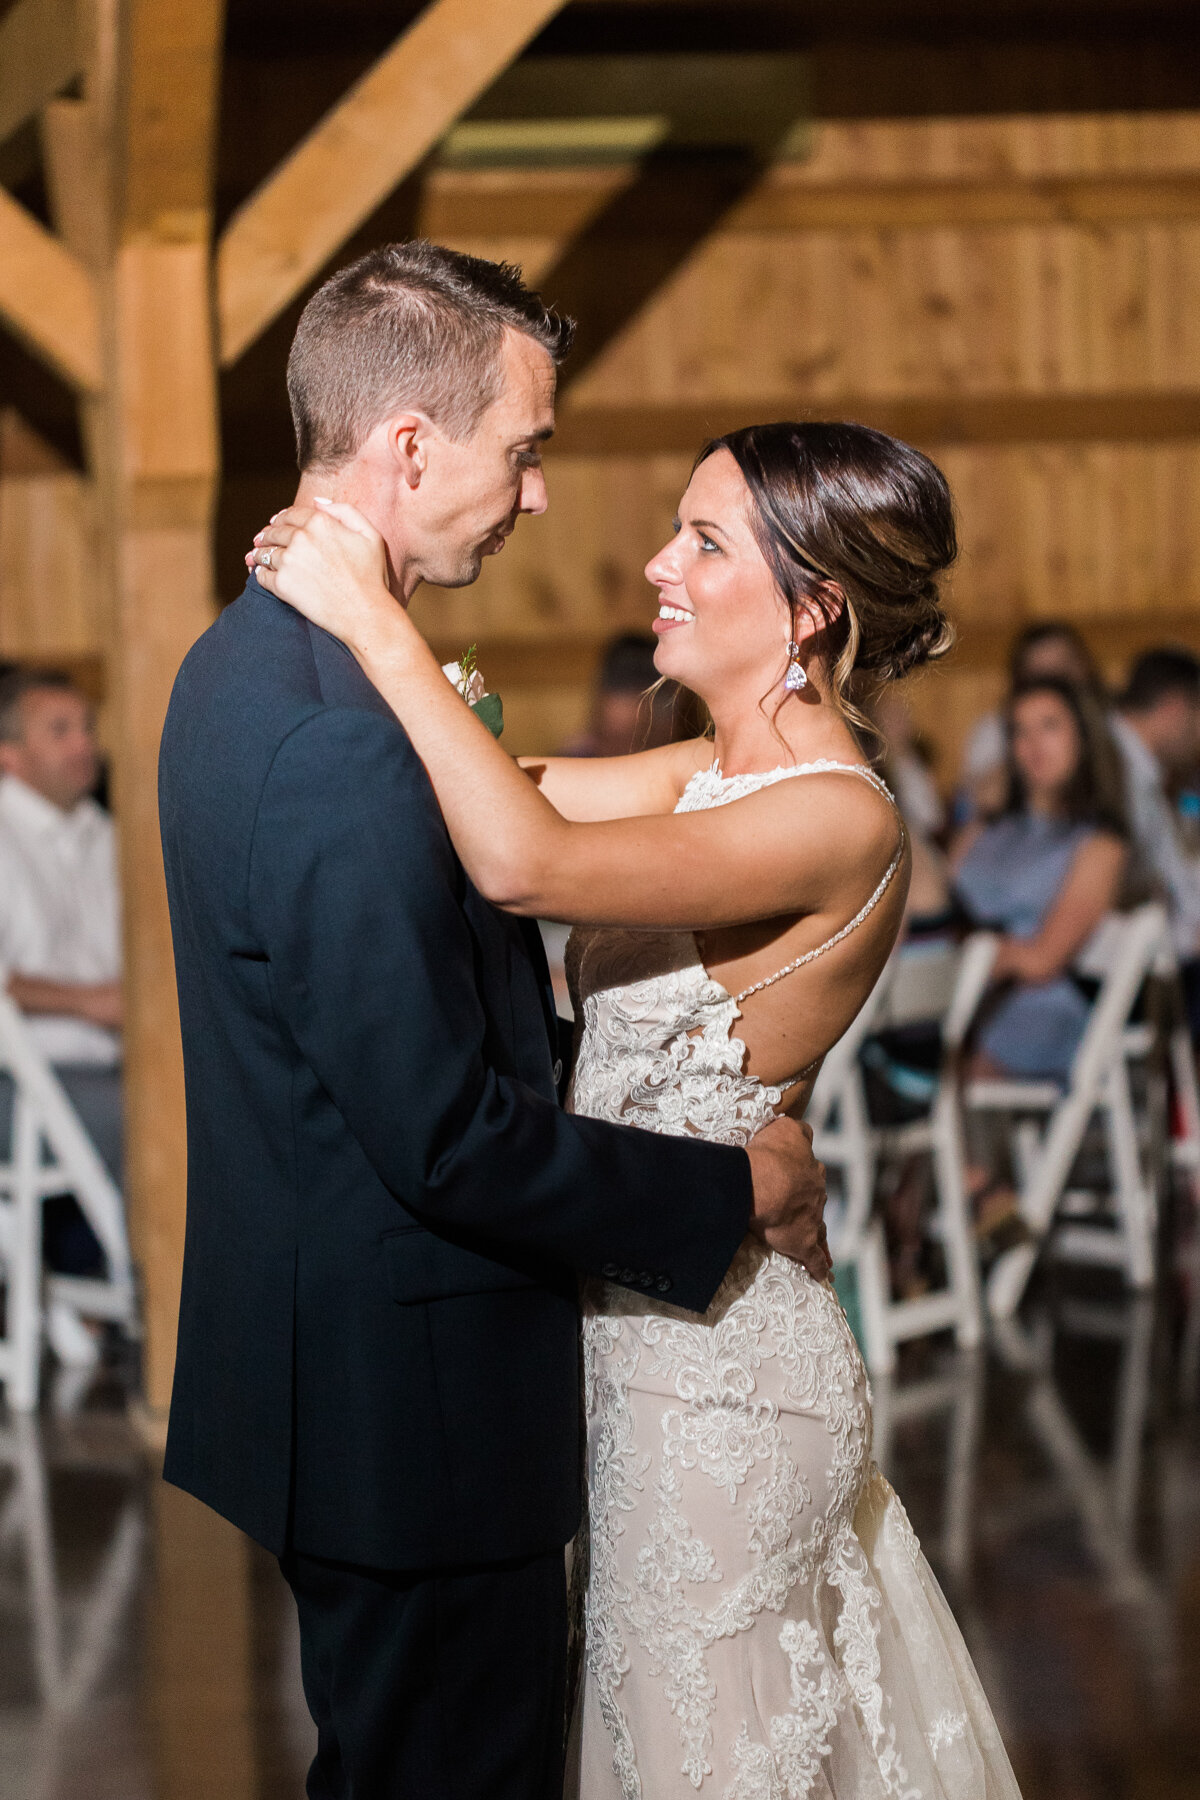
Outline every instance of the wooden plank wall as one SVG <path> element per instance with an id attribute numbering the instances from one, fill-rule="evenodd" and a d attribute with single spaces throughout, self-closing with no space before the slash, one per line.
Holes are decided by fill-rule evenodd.
<path id="1" fill-rule="evenodd" d="M 24 424 L 14 409 L 0 410 L 0 661 L 24 660 L 73 670 L 95 699 L 103 699 L 107 640 L 105 591 L 99 572 L 99 530 L 94 491 L 84 475 L 68 466 Z"/>
<path id="2" fill-rule="evenodd" d="M 478 637 L 488 678 L 505 688 L 513 749 L 546 749 L 581 722 L 595 649 L 611 631 L 648 622 L 652 606 L 640 569 L 663 538 L 690 465 L 683 443 L 662 455 L 637 447 L 670 439 L 654 419 L 682 407 L 697 423 L 766 414 L 836 415 L 849 395 L 866 418 L 874 401 L 918 414 L 935 402 L 961 408 L 960 442 L 923 442 L 944 466 L 959 500 L 964 551 L 952 590 L 962 641 L 951 662 L 912 681 L 912 703 L 949 776 L 964 729 L 1000 692 L 1007 641 L 1025 620 L 1066 613 L 1086 632 L 1115 679 L 1133 650 L 1164 637 L 1200 644 L 1200 437 L 1200 238 L 1200 114 L 1142 114 L 828 123 L 815 128 L 812 158 L 780 167 L 572 387 L 563 412 L 564 435 L 587 444 L 583 421 L 597 409 L 626 408 L 631 443 L 596 453 L 550 455 L 551 513 L 524 525 L 474 589 L 418 597 L 419 617 L 448 649 Z M 519 259 L 535 276 L 555 260 L 555 224 L 615 175 L 442 171 L 427 184 L 423 224 L 432 234 L 484 254 Z M 897 219 L 852 229 L 795 228 L 787 222 L 840 188 L 849 218 L 872 212 Z M 519 208 L 497 204 L 518 179 L 528 183 L 528 216 L 542 231 L 515 234 Z M 1081 439 L 1080 408 L 1100 403 L 1112 440 Z M 953 224 L 904 223 L 906 214 L 928 221 L 930 184 L 938 184 Z M 1011 403 L 1033 403 L 1038 441 L 1020 441 Z M 1083 201 L 1046 183 L 1091 180 Z M 487 234 L 488 213 L 498 215 L 507 235 Z"/>
<path id="3" fill-rule="evenodd" d="M 951 661 L 911 682 L 913 705 L 949 779 L 964 729 L 1000 693 L 1007 642 L 1025 620 L 1064 613 L 1078 621 L 1115 679 L 1134 649 L 1163 638 L 1200 641 L 1200 114 L 1147 113 L 825 123 L 814 128 L 811 158 L 778 166 L 569 390 L 560 433 L 571 449 L 550 455 L 551 512 L 524 525 L 474 589 L 419 595 L 415 610 L 448 656 L 477 638 L 488 678 L 504 690 L 513 750 L 552 748 L 580 726 L 599 649 L 612 632 L 646 624 L 653 610 L 641 568 L 665 536 L 691 457 L 708 426 L 792 413 L 949 420 L 950 440 L 919 439 L 943 463 L 958 497 L 965 551 L 952 588 L 962 642 Z M 0 460 L 0 656 L 104 657 L 107 645 L 85 484 L 28 445 L 10 419 Z M 632 170 L 439 170 L 426 181 L 419 226 L 445 242 L 522 262 L 535 281 Z M 290 476 L 256 478 L 246 520 L 286 500 Z M 1098 410 L 1106 439 L 1087 439 L 1089 404 Z"/>

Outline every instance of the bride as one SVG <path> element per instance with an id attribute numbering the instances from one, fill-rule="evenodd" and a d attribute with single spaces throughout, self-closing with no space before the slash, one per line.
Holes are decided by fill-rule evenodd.
<path id="1" fill-rule="evenodd" d="M 579 1114 L 742 1145 L 779 1111 L 803 1114 L 820 1061 L 858 1012 L 897 939 L 909 876 L 909 847 L 893 799 L 860 750 L 850 684 L 896 678 L 950 645 L 937 581 L 956 553 L 951 497 L 941 472 L 916 450 L 857 424 L 776 424 L 746 428 L 707 445 L 696 462 L 671 539 L 646 568 L 659 596 L 657 668 L 708 704 L 713 736 L 617 759 L 510 759 L 466 707 L 386 585 L 383 542 L 354 508 L 331 503 L 285 511 L 255 541 L 259 581 L 347 644 L 406 728 L 431 780 L 458 854 L 476 887 L 502 909 L 574 923 L 567 961 L 581 1032 L 570 1102 Z M 833 1288 L 748 1238 L 707 1314 L 696 1315 L 614 1283 L 584 1295 L 590 1534 L 585 1675 L 572 1733 L 568 1788 L 582 1800 L 672 1800 L 700 1792 L 721 1800 L 1005 1800 L 1018 1790 L 969 1655 L 897 1497 L 872 1462 L 867 1376 Z"/>

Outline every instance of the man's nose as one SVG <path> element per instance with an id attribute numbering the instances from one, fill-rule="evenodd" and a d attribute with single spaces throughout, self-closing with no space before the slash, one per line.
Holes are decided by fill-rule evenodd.
<path id="1" fill-rule="evenodd" d="M 548 506 L 548 493 L 544 473 L 541 468 L 525 470 L 522 481 L 519 500 L 519 510 L 530 515 L 539 515 L 545 512 Z"/>

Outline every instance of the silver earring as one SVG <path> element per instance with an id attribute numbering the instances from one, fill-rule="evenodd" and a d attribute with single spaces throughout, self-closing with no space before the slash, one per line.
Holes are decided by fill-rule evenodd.
<path id="1" fill-rule="evenodd" d="M 800 660 L 800 647 L 796 642 L 790 641 L 787 646 L 788 664 L 785 680 L 785 689 L 789 692 L 799 692 L 808 685 L 808 677 Z"/>

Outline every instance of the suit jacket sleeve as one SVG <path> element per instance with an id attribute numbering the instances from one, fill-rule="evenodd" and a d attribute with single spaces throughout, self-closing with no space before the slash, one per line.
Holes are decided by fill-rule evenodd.
<path id="1" fill-rule="evenodd" d="M 276 1013 L 343 1116 L 380 1179 L 404 1207 L 434 1231 L 486 1241 L 496 1255 L 530 1256 L 640 1286 L 652 1284 L 676 1304 L 700 1311 L 709 1304 L 745 1232 L 753 1198 L 748 1159 L 742 1150 L 577 1118 L 490 1067 L 484 1052 L 486 1022 L 473 971 L 477 948 L 461 906 L 466 882 L 419 761 L 394 719 L 370 712 L 330 708 L 309 717 L 279 746 L 260 800 L 250 861 L 249 910 L 267 958 Z"/>

